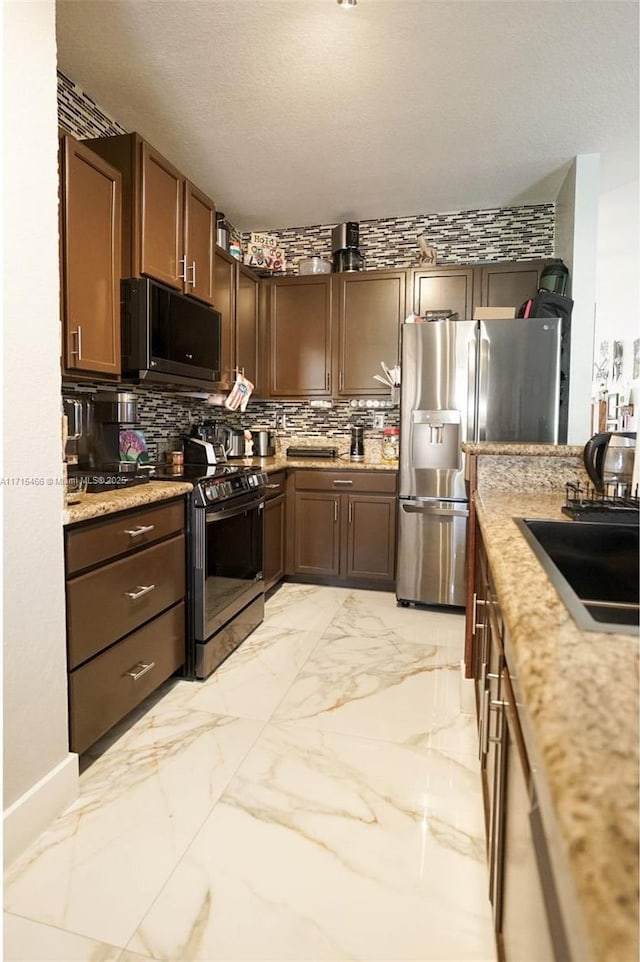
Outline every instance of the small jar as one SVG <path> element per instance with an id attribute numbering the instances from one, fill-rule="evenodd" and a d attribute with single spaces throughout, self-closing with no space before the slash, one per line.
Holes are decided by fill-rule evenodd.
<path id="1" fill-rule="evenodd" d="M 382 453 L 382 459 L 385 461 L 397 461 L 399 457 L 399 428 L 387 428 L 383 430 Z"/>

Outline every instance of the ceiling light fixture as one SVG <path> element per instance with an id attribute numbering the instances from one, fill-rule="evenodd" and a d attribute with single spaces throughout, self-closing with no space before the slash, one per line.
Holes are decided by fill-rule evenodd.
<path id="1" fill-rule="evenodd" d="M 348 9 L 357 6 L 357 0 L 337 0 L 337 3 L 344 9 Z"/>

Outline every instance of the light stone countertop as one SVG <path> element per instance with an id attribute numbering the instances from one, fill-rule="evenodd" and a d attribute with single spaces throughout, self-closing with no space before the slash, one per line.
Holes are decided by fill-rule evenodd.
<path id="1" fill-rule="evenodd" d="M 628 635 L 583 631 L 577 626 L 512 518 L 533 517 L 570 521 L 560 511 L 565 493 L 499 491 L 480 488 L 475 497 L 478 517 L 507 632 L 506 655 L 515 690 L 524 736 L 540 798 L 540 807 L 560 897 L 573 937 L 578 944 L 583 930 L 585 951 L 575 962 L 591 957 L 599 962 L 631 962 L 638 959 L 638 800 L 638 638 Z"/>
<path id="2" fill-rule="evenodd" d="M 488 455 L 538 457 L 582 458 L 584 445 L 558 445 L 539 443 L 498 442 L 463 442 L 460 447 L 466 454 L 479 455 Z"/>
<path id="3" fill-rule="evenodd" d="M 360 462 L 353 462 L 349 460 L 348 456 L 330 459 L 324 458 L 289 458 L 282 454 L 266 458 L 256 458 L 234 459 L 229 463 L 236 463 L 259 468 L 269 474 L 284 469 L 337 470 L 351 470 L 398 471 L 398 462 L 370 458 Z"/>
<path id="4" fill-rule="evenodd" d="M 158 481 L 150 481 L 146 483 L 112 491 L 80 495 L 79 503 L 66 506 L 63 512 L 63 525 L 69 526 L 80 522 L 155 503 L 188 494 L 194 488 L 190 482 Z"/>

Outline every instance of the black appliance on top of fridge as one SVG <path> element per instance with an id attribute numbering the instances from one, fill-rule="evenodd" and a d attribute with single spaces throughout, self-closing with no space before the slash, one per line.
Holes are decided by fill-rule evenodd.
<path id="1" fill-rule="evenodd" d="M 465 603 L 465 558 L 469 495 L 461 443 L 468 441 L 566 443 L 570 338 L 560 318 L 520 318 L 512 320 L 442 321 L 402 324 L 402 373 L 400 423 L 398 551 L 396 593 L 399 602 L 463 607 Z"/>

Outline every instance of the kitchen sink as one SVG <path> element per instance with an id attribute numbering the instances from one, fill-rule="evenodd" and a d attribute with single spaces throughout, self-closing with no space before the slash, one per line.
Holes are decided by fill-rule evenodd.
<path id="1" fill-rule="evenodd" d="M 640 605 L 639 600 L 639 531 L 637 526 L 605 522 L 598 523 L 577 521 L 569 522 L 520 518 L 515 520 L 577 624 L 585 630 L 638 634 Z"/>

